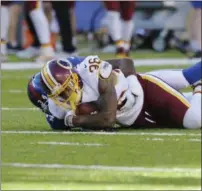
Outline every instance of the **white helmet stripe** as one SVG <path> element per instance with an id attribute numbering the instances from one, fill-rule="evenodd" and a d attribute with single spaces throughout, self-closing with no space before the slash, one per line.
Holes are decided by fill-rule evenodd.
<path id="1" fill-rule="evenodd" d="M 49 90 L 53 91 L 51 90 L 53 89 L 46 80 L 45 76 L 44 75 L 44 70 L 43 72 L 44 68 L 43 67 L 41 74 L 43 80 L 46 85 L 49 89 Z"/>

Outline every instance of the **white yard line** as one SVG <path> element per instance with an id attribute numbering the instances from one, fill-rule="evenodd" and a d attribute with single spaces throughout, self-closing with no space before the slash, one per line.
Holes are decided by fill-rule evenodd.
<path id="1" fill-rule="evenodd" d="M 43 68 L 41 67 L 45 64 L 37 64 L 34 62 L 28 62 L 18 63 L 14 63 L 10 62 L 12 63 L 2 63 L 1 65 L 1 69 L 4 70 L 25 70 L 36 69 Z"/>
<path id="2" fill-rule="evenodd" d="M 179 133 L 164 132 L 160 133 L 152 132 L 92 132 L 74 132 L 60 131 L 62 132 L 55 131 L 57 132 L 51 131 L 13 131 L 15 130 L 6 131 L 2 130 L 1 133 L 4 134 L 42 134 L 40 135 L 49 134 L 55 135 L 58 134 L 67 134 L 71 135 L 74 134 L 89 135 L 93 135 L 91 134 L 98 135 L 117 135 L 121 135 L 132 136 L 137 135 L 137 136 L 141 135 L 143 136 L 147 135 L 164 136 L 199 136 L 200 138 L 201 134 L 199 133 L 186 133 L 186 129 L 185 132 Z"/>
<path id="3" fill-rule="evenodd" d="M 1 131 L 1 133 L 8 134 L 84 134 L 89 135 L 87 134 L 105 135 L 126 135 L 130 136 L 137 135 L 147 135 L 166 136 L 201 136 L 201 134 L 197 133 L 187 133 L 185 132 L 181 133 L 177 133 L 165 132 L 161 133 L 149 132 L 64 132 L 44 131 Z M 40 111 L 39 109 L 35 107 L 27 108 L 18 108 L 4 107 L 0 109 L 3 111 Z M 147 140 L 158 141 L 162 141 L 165 139 L 159 138 L 151 138 L 153 139 L 147 138 Z M 202 141 L 199 139 L 193 139 L 189 141 L 197 142 Z"/>
<path id="4" fill-rule="evenodd" d="M 26 93 L 26 90 L 18 89 L 12 89 L 8 90 L 3 90 L 0 92 L 5 93 L 18 94 Z"/>
<path id="5" fill-rule="evenodd" d="M 76 146 L 96 146 L 98 147 L 103 146 L 107 146 L 105 144 L 95 143 L 86 143 L 72 142 L 37 142 L 37 144 L 44 145 L 61 145 Z M 35 144 L 34 142 L 33 144 Z"/>
<path id="6" fill-rule="evenodd" d="M 155 137 L 151 138 L 146 138 L 147 141 L 182 141 L 184 140 L 182 140 L 178 138 L 168 139 L 162 138 L 158 138 Z M 201 139 L 186 139 L 185 141 L 192 142 L 201 142 Z"/>
<path id="7" fill-rule="evenodd" d="M 25 79 L 29 79 L 35 74 L 31 75 L 23 75 L 19 76 L 13 75 L 12 73 L 9 75 L 2 74 L 0 78 L 6 80 L 20 80 Z"/>
<path id="8" fill-rule="evenodd" d="M 160 138 L 146 138 L 146 140 L 151 141 L 164 141 L 166 139 Z"/>
<path id="9" fill-rule="evenodd" d="M 35 107 L 29 108 L 12 108 L 8 107 L 4 107 L 0 109 L 3 111 L 39 111 L 39 109 Z"/>
<path id="10" fill-rule="evenodd" d="M 70 169 L 95 170 L 106 170 L 125 171 L 144 172 L 180 172 L 185 173 L 183 172 L 194 173 L 201 173 L 201 168 L 162 168 L 154 168 L 138 167 L 120 166 L 111 166 L 93 165 L 78 165 L 52 164 L 36 164 L 18 163 L 2 163 L 2 166 L 20 167 L 23 168 L 44 168 L 55 169 L 57 168 L 62 169 Z"/>
<path id="11" fill-rule="evenodd" d="M 178 58 L 172 59 L 168 58 L 164 58 L 162 59 L 136 59 L 134 60 L 135 66 L 154 66 L 171 65 L 190 65 L 195 63 L 201 60 L 199 59 L 191 59 L 193 60 L 187 59 Z M 2 63 L 1 65 L 1 69 L 4 70 L 21 70 L 38 69 L 40 68 L 44 65 L 42 64 L 38 64 L 34 62 L 25 62 L 21 63 Z"/>
<path id="12" fill-rule="evenodd" d="M 43 142 L 36 142 L 38 143 L 33 142 L 32 144 L 48 145 L 52 145 L 65 146 L 90 146 L 88 147 L 93 146 L 98 146 L 96 147 L 105 146 L 109 146 L 105 144 L 95 143 L 87 143 L 71 142 L 45 142 L 41 141 Z M 153 137 L 155 138 L 145 138 L 146 140 L 153 141 L 180 141 L 180 139 L 169 139 L 157 138 Z M 201 139 L 186 139 L 186 141 L 191 142 L 201 142 Z"/>
<path id="13" fill-rule="evenodd" d="M 201 139 L 188 139 L 189 141 L 194 142 L 201 142 Z"/>

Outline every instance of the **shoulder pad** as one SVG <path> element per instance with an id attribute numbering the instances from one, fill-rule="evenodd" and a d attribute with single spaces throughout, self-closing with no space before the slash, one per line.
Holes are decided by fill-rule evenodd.
<path id="1" fill-rule="evenodd" d="M 100 67 L 99 74 L 101 78 L 105 79 L 109 78 L 112 72 L 112 65 L 109 63 L 105 61 L 102 61 L 100 65 Z"/>

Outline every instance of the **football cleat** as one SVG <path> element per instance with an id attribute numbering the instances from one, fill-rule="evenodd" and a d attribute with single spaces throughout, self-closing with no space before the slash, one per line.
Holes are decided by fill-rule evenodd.
<path id="1" fill-rule="evenodd" d="M 52 46 L 44 46 L 46 47 L 41 46 L 40 50 L 40 54 L 39 57 L 36 58 L 36 63 L 45 63 L 50 60 L 53 59 L 54 59 L 55 55 L 54 48 L 53 50 Z"/>
<path id="2" fill-rule="evenodd" d="M 16 56 L 19 58 L 25 59 L 29 59 L 37 56 L 41 53 L 40 52 L 39 48 L 33 47 L 29 47 L 29 48 L 22 50 L 16 53 Z"/>

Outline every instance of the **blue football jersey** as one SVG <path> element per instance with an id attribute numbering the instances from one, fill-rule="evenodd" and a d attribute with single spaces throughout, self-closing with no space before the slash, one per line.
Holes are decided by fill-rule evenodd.
<path id="1" fill-rule="evenodd" d="M 65 119 L 59 119 L 55 117 L 51 114 L 46 114 L 46 119 L 50 127 L 54 130 L 67 130 L 71 128 L 68 128 L 66 125 L 65 127 L 64 120 Z"/>

